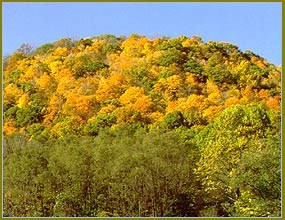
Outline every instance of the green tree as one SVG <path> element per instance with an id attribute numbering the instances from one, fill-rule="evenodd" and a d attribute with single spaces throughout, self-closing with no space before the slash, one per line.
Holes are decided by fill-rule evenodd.
<path id="1" fill-rule="evenodd" d="M 240 194 L 231 208 L 230 206 L 231 215 L 236 216 L 281 216 L 281 172 L 280 153 L 281 149 L 280 142 L 280 134 L 275 134 L 277 135 L 270 136 L 265 139 L 260 140 L 259 144 L 262 146 L 262 150 L 253 150 L 254 146 L 250 149 L 244 152 L 237 168 L 233 172 L 233 176 L 231 180 L 231 187 L 238 189 Z M 256 146 L 257 142 L 251 144 Z"/>
<path id="2" fill-rule="evenodd" d="M 256 105 L 249 105 L 245 106 L 235 106 L 225 110 L 210 124 L 203 129 L 195 138 L 195 142 L 199 147 L 201 151 L 201 156 L 196 173 L 203 179 L 203 184 L 208 195 L 208 203 L 217 207 L 222 206 L 223 203 L 231 203 L 237 199 L 236 194 L 237 189 L 230 186 L 230 181 L 235 170 L 239 164 L 244 154 L 247 150 L 256 151 L 262 150 L 261 141 L 272 128 L 272 126 L 266 110 L 260 106 Z M 226 211 L 224 215 L 228 215 Z"/>
<path id="3" fill-rule="evenodd" d="M 31 216 L 39 217 L 42 216 L 52 216 L 51 207 L 53 206 L 53 202 L 50 198 L 50 186 L 48 170 L 48 149 L 38 142 L 34 141 L 28 143 L 25 141 L 18 145 L 13 145 L 13 152 L 6 157 L 4 163 L 4 215 L 9 217 L 20 216 L 24 217 Z M 7 145 L 12 144 L 20 140 L 19 137 L 13 137 L 13 141 L 6 141 Z M 10 150 L 12 146 L 5 146 Z"/>

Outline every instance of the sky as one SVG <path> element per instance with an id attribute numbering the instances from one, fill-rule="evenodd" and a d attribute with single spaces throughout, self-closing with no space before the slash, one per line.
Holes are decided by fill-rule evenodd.
<path id="1" fill-rule="evenodd" d="M 21 44 L 26 43 L 31 44 L 35 48 L 46 43 L 50 43 L 65 37 L 70 37 L 77 40 L 86 37 L 92 37 L 104 34 L 112 34 L 118 36 L 128 36 L 135 33 L 152 38 L 165 36 L 172 37 L 185 36 L 189 37 L 194 36 L 200 36 L 205 43 L 210 40 L 217 41 L 225 41 L 237 45 L 242 51 L 250 50 L 266 59 L 271 63 L 277 65 L 281 65 L 282 37 L 282 2 L 256 3 L 201 3 L 188 2 L 178 3 L 168 3 L 164 2 L 158 3 L 151 2 L 115 3 L 100 2 L 84 3 L 34 3 L 21 3 L 3 2 L 2 7 L 2 52 L 4 56 L 12 53 L 19 48 Z"/>

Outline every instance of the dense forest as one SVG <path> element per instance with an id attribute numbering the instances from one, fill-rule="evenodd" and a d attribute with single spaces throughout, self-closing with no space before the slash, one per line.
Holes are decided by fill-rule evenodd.
<path id="1" fill-rule="evenodd" d="M 242 51 L 235 45 L 225 42 L 204 41 L 198 36 L 173 38 L 163 37 L 150 39 L 133 33 L 130 37 L 104 35 L 76 40 L 65 38 L 52 43 L 48 43 L 34 49 L 25 44 L 3 60 L 4 82 L 4 146 L 3 150 L 4 176 L 4 216 L 88 216 L 92 217 L 119 216 L 281 216 L 280 121 L 281 69 L 251 51 Z"/>

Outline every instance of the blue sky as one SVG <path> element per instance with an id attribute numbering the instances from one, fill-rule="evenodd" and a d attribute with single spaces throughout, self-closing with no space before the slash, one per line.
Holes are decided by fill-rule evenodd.
<path id="1" fill-rule="evenodd" d="M 8 55 L 15 51 L 23 43 L 29 43 L 35 47 L 66 37 L 77 39 L 85 37 L 91 37 L 103 34 L 113 34 L 117 36 L 127 36 L 133 33 L 137 33 L 151 38 L 164 36 L 175 37 L 183 35 L 189 37 L 194 35 L 202 37 L 202 40 L 206 42 L 210 40 L 219 41 L 226 41 L 236 45 L 243 51 L 250 50 L 258 54 L 268 60 L 268 61 L 277 65 L 281 64 L 281 38 L 282 33 L 281 29 L 282 7 L 282 3 L 193 3 L 189 2 L 179 3 L 104 3 L 100 2 L 86 3 L 7 3 L 3 3 L 2 28 L 3 55 Z"/>

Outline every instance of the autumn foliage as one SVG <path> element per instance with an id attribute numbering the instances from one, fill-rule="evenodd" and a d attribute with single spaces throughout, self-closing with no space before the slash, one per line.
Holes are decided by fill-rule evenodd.
<path id="1" fill-rule="evenodd" d="M 281 94 L 280 88 L 281 76 L 280 67 L 275 66 L 251 51 L 242 52 L 237 46 L 224 42 L 203 42 L 200 37 L 152 38 L 134 34 L 128 37 L 118 37 L 111 35 L 106 35 L 78 40 L 66 38 L 39 47 L 29 52 L 20 49 L 4 59 L 4 134 L 7 145 L 19 135 L 24 138 L 28 145 L 36 141 L 43 144 L 55 141 L 54 155 L 44 159 L 49 163 L 46 174 L 50 181 L 62 181 L 53 177 L 58 175 L 63 178 L 62 186 L 58 185 L 59 192 L 52 188 L 52 183 L 44 183 L 44 178 L 36 180 L 49 188 L 50 197 L 46 197 L 42 188 L 37 191 L 41 198 L 21 204 L 19 209 L 13 208 L 14 203 L 20 203 L 15 196 L 24 192 L 15 186 L 4 189 L 4 211 L 7 216 L 137 216 L 138 212 L 142 216 L 207 216 L 211 215 L 224 216 L 261 216 L 280 215 L 280 210 L 276 202 L 279 196 L 265 197 L 245 182 L 246 176 L 241 180 L 237 175 L 251 169 L 255 162 L 249 158 L 248 154 L 256 149 L 257 158 L 269 156 L 270 146 L 277 143 Z M 87 138 L 86 148 L 78 149 L 88 159 L 81 161 L 86 167 L 82 171 L 90 181 L 96 177 L 101 185 L 95 189 L 91 182 L 81 183 L 74 172 L 70 177 L 79 188 L 74 188 L 78 201 L 71 197 L 71 193 L 65 186 L 68 177 L 55 172 L 61 172 L 61 169 L 73 169 L 81 172 L 77 165 L 71 163 L 81 154 L 74 148 L 64 151 L 60 139 L 72 135 L 79 138 Z M 118 147 L 118 171 L 111 169 L 111 164 L 105 164 L 100 147 L 110 153 L 110 158 L 116 157 L 111 153 L 113 145 Z M 11 148 L 5 155 L 5 160 L 7 184 L 12 184 L 16 177 L 9 173 L 16 155 Z M 136 147 L 136 143 L 145 149 L 124 149 L 116 132 L 127 127 L 131 129 L 130 140 L 124 140 L 125 146 Z M 113 177 L 90 173 L 92 169 L 101 169 L 110 167 Z M 173 170 L 163 170 L 169 162 L 184 171 L 180 174 Z M 133 167 L 128 175 L 120 183 L 117 174 L 126 172 L 128 166 Z M 93 136 L 99 148 L 95 150 L 90 148 Z M 61 161 L 60 154 L 66 155 L 71 164 Z M 84 198 L 79 196 L 82 188 L 89 203 L 84 203 Z M 41 159 L 38 153 L 32 152 L 35 156 L 36 163 Z M 104 131 L 107 138 L 111 138 L 113 142 L 104 141 Z M 153 170 L 146 161 L 150 161 L 157 170 Z M 267 190 L 266 186 L 255 186 L 260 190 Z M 146 173 L 145 178 L 133 180 L 144 174 L 144 168 Z M 197 191 L 206 199 L 198 199 Z M 263 166 L 259 163 L 260 172 L 265 172 Z M 80 209 L 76 201 L 85 204 Z M 172 176 L 178 180 L 165 181 Z M 133 134 L 141 129 L 146 133 Z M 128 165 L 122 161 L 131 158 Z M 37 208 L 40 202 L 46 208 Z M 37 172 L 43 169 L 39 163 Z M 46 152 L 50 152 L 49 148 L 42 148 Z M 160 136 L 169 141 L 164 143 Z M 219 172 L 223 168 L 227 174 Z M 170 141 L 173 137 L 178 142 Z M 115 185 L 110 186 L 105 181 Z"/>

